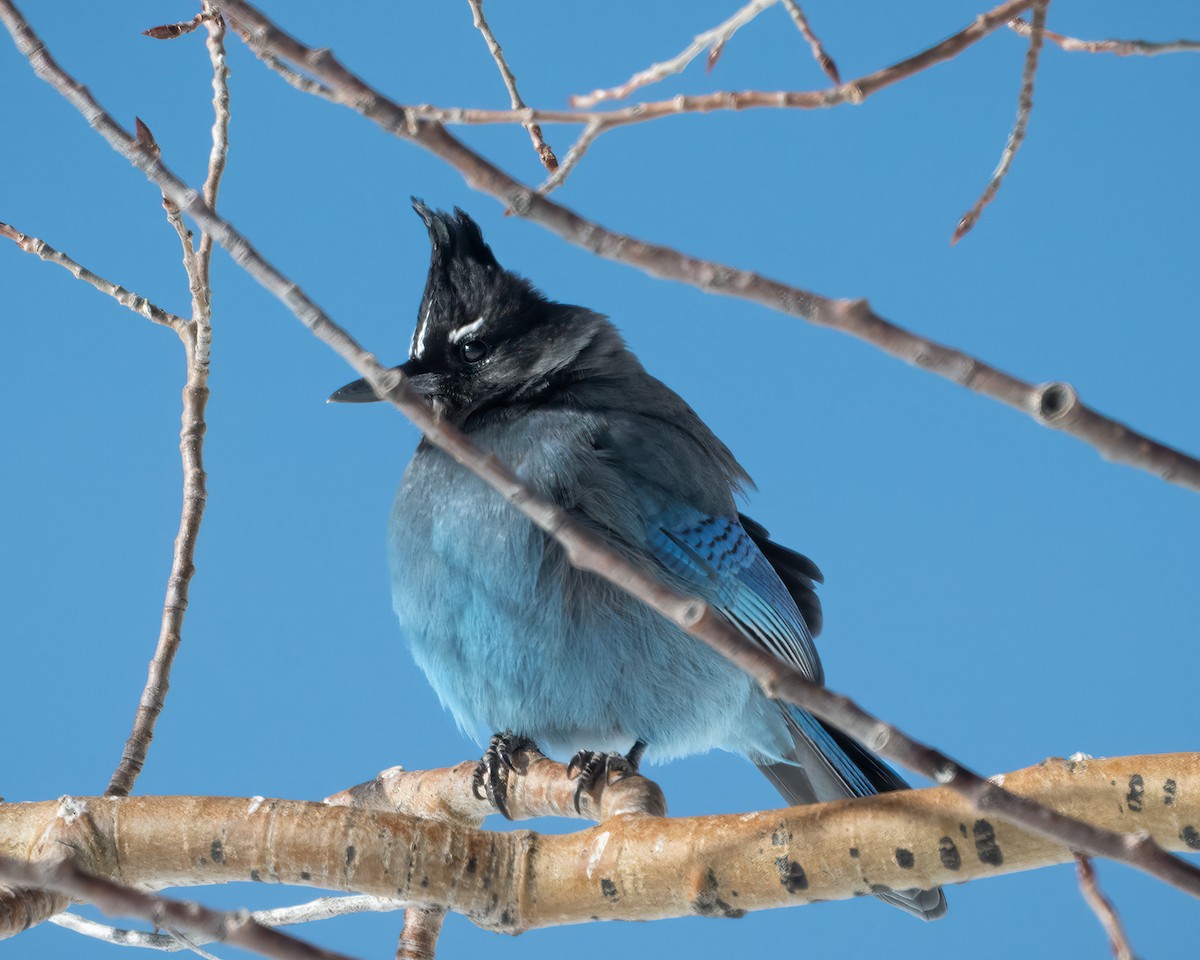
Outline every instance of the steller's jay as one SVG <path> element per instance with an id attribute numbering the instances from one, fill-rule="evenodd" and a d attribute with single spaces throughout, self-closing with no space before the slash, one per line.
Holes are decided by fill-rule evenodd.
<path id="1" fill-rule="evenodd" d="M 791 805 L 864 796 L 907 786 L 892 770 L 853 740 L 802 710 L 769 699 L 745 673 L 629 595 L 595 575 L 571 568 L 561 547 L 467 471 L 423 438 L 404 475 L 391 514 L 388 543 L 395 608 L 417 662 L 462 729 L 496 731 L 477 771 L 476 785 L 505 814 L 505 783 L 516 748 L 532 743 L 569 757 L 582 789 L 600 778 L 635 771 L 643 756 L 660 761 L 718 747 L 748 757 Z M 470 216 L 433 211 L 414 198 L 432 243 L 431 264 L 404 374 L 436 411 L 495 454 L 532 486 L 681 593 L 701 596 L 749 638 L 819 683 L 824 675 L 813 641 L 823 618 L 814 585 L 823 579 L 814 562 L 771 541 L 765 528 L 739 513 L 733 498 L 751 481 L 729 451 L 681 398 L 646 372 L 607 318 L 584 308 L 550 302 L 526 280 L 501 268 Z M 876 889 L 881 898 L 923 919 L 938 919 L 947 909 L 942 891 Z M 338 390 L 331 401 L 377 400 L 364 380 Z"/>

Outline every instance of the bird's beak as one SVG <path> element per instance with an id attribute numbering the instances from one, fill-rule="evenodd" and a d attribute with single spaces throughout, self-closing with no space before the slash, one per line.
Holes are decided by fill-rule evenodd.
<path id="1" fill-rule="evenodd" d="M 344 385 L 328 397 L 327 403 L 358 403 L 375 402 L 380 399 L 365 379 L 360 379 Z M 405 375 L 413 389 L 424 396 L 432 393 L 434 376 L 426 372 L 417 360 L 411 360 L 395 368 Z"/>

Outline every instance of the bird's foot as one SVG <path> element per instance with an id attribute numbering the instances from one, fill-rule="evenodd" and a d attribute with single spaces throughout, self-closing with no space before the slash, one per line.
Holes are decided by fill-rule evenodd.
<path id="1" fill-rule="evenodd" d="M 472 792 L 479 799 L 487 799 L 506 819 L 513 820 L 507 804 L 508 777 L 518 772 L 513 757 L 520 751 L 531 748 L 537 750 L 536 745 L 528 738 L 507 731 L 493 735 L 483 756 L 477 764 L 472 780 Z"/>
<path id="2" fill-rule="evenodd" d="M 641 758 L 645 751 L 646 743 L 638 740 L 627 755 L 616 753 L 603 753 L 587 750 L 580 750 L 571 760 L 567 768 L 568 777 L 579 781 L 574 796 L 574 806 L 577 813 L 581 813 L 580 804 L 582 795 L 602 781 L 607 785 L 638 773 Z"/>

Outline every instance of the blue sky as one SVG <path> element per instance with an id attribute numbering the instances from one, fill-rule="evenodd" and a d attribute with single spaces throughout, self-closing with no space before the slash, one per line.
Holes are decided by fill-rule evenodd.
<path id="1" fill-rule="evenodd" d="M 984 773 L 1002 772 L 1079 751 L 1106 756 L 1196 749 L 1194 684 L 1200 531 L 1196 494 L 1102 460 L 1087 446 L 844 336 L 599 260 L 504 212 L 432 158 L 344 110 L 294 93 L 232 42 L 233 147 L 220 205 L 225 216 L 383 360 L 403 360 L 427 268 L 427 239 L 407 196 L 475 215 L 502 263 L 533 278 L 548 295 L 611 315 L 650 370 L 682 394 L 728 443 L 759 484 L 746 511 L 825 569 L 826 630 L 819 643 L 830 685 Z M 763 111 L 677 118 L 615 131 L 596 145 L 557 198 L 606 226 L 835 296 L 866 296 L 881 315 L 1032 381 L 1069 380 L 1094 407 L 1192 453 L 1200 452 L 1197 287 L 1200 127 L 1193 113 L 1200 57 L 1117 58 L 1044 51 L 1029 139 L 998 199 L 959 247 L 946 241 L 992 171 L 1012 122 L 1025 42 L 1003 30 L 960 57 L 855 106 L 820 112 Z M 220 252 L 214 260 L 215 334 L 208 440 L 209 499 L 182 651 L 139 792 L 323 797 L 391 765 L 440 766 L 476 756 L 410 661 L 390 610 L 383 532 L 392 492 L 418 435 L 392 410 L 325 406 L 323 398 L 353 375 Z M 182 355 L 176 339 L 41 261 L 0 245 L 1 356 L 0 556 L 4 796 L 16 801 L 101 792 L 120 754 L 156 636 L 180 499 L 177 441 Z M 443 936 L 443 955 L 609 957 L 614 951 L 918 957 L 1105 956 L 1104 938 L 1065 867 L 951 888 L 949 918 L 928 926 L 866 900 L 724 920 L 594 925 L 501 938 L 452 917 Z M 153 190 L 2 42 L 0 217 L 177 313 L 188 306 L 177 247 Z M 176 173 L 198 185 L 208 153 L 210 80 L 201 37 L 155 44 L 138 31 L 193 12 L 191 5 L 128 0 L 98 16 L 84 0 L 21 4 L 55 56 L 125 124 L 144 118 Z M 617 83 L 729 15 L 736 2 L 525 4 L 492 0 L 486 11 L 532 106 L 563 107 L 569 94 Z M 361 3 L 333 18 L 326 3 L 268 4 L 281 25 L 342 59 L 400 101 L 502 108 L 507 98 L 465 4 Z M 805 9 L 847 79 L 896 61 L 959 29 L 984 8 L 964 1 L 866 5 L 811 1 Z M 823 87 L 824 80 L 782 9 L 768 11 L 737 36 L 708 77 L 700 64 L 647 93 Z M 1102 863 L 1099 875 L 1144 956 L 1191 956 L 1196 904 L 1131 871 Z M 736 757 L 710 754 L 654 770 L 676 815 L 775 806 L 770 785 Z M 1200 7 L 1180 1 L 1146 5 L 1056 0 L 1050 26 L 1079 36 L 1200 37 Z M 349 917 L 302 933 L 361 956 L 391 955 L 398 918 Z M 542 177 L 524 130 L 498 126 L 460 132 L 506 170 L 534 184 Z M 94 958 L 118 951 L 46 926 L 0 948 L 8 956 Z M 192 893 L 212 905 L 263 907 L 308 895 L 251 885 Z M 575 130 L 547 126 L 547 138 L 562 157 Z"/>

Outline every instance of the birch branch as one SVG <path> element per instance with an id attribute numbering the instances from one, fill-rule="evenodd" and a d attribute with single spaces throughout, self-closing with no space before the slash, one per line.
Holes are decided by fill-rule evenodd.
<path id="1" fill-rule="evenodd" d="M 484 452 L 457 428 L 436 416 L 398 369 L 385 369 L 290 280 L 264 259 L 246 239 L 164 166 L 160 158 L 138 148 L 137 142 L 107 114 L 86 89 L 60 68 L 9 0 L 0 0 L 0 17 L 37 73 L 79 110 L 106 140 L 202 226 L 254 279 L 288 306 L 301 322 L 353 367 L 380 397 L 404 413 L 432 443 L 484 481 L 560 545 L 573 567 L 597 574 L 632 595 L 744 670 L 772 697 L 802 707 L 864 743 L 870 749 L 953 789 L 980 810 L 987 809 L 996 817 L 1083 852 L 1126 863 L 1200 898 L 1200 869 L 1165 852 L 1145 835 L 1121 834 L 1079 821 L 1017 796 L 871 715 L 846 697 L 823 688 L 749 641 L 700 599 L 678 594 L 622 556 L 619 552 L 556 505 L 540 497 L 493 455 Z M 523 188 L 522 209 L 536 203 L 564 214 L 568 212 Z M 334 63 L 340 83 L 344 69 L 328 53 L 316 58 L 316 70 L 329 71 Z M 250 6 L 237 0 L 227 0 L 224 9 L 245 20 Z M 429 134 L 449 137 L 441 126 L 423 126 L 413 135 Z"/>
<path id="2" fill-rule="evenodd" d="M 466 916 L 480 926 L 509 933 L 600 919 L 646 920 L 688 915 L 733 916 L 764 909 L 982 879 L 1073 860 L 1071 847 L 1049 841 L 978 811 L 947 787 L 934 787 L 776 811 L 673 819 L 627 813 L 573 834 L 545 835 L 527 831 L 497 833 L 389 812 L 264 798 L 138 797 L 73 798 L 39 803 L 0 804 L 0 856 L 26 864 L 37 838 L 50 836 L 78 851 L 77 867 L 123 885 L 152 887 L 252 880 L 369 894 L 424 907 L 442 907 Z M 1018 795 L 1085 818 L 1104 829 L 1143 832 L 1176 850 L 1200 850 L 1200 753 L 1087 760 L 1053 760 L 997 778 Z M 203 932 L 172 918 L 170 925 L 193 934 Z"/>
<path id="3" fill-rule="evenodd" d="M 573 244 L 656 277 L 682 282 L 704 291 L 741 299 L 854 336 L 889 354 L 1019 410 L 1042 425 L 1063 431 L 1094 447 L 1105 459 L 1134 466 L 1194 491 L 1200 491 L 1200 460 L 1151 438 L 1085 405 L 1072 385 L 1058 381 L 1033 385 L 963 352 L 914 333 L 874 313 L 865 300 L 836 300 L 762 276 L 609 230 L 521 184 L 455 138 L 439 123 L 422 122 L 416 112 L 387 98 L 344 67 L 328 49 L 314 49 L 285 34 L 245 0 L 228 0 L 222 9 L 243 22 L 243 28 L 253 36 L 257 48 L 312 69 L 337 100 L 394 135 L 423 147 L 456 169 L 470 186 L 499 200 L 507 209 L 540 225 Z M 1018 0 L 979 18 L 972 26 L 919 56 L 878 73 L 863 95 L 885 84 L 885 76 L 903 76 L 943 59 L 997 27 L 1036 0 Z"/>

